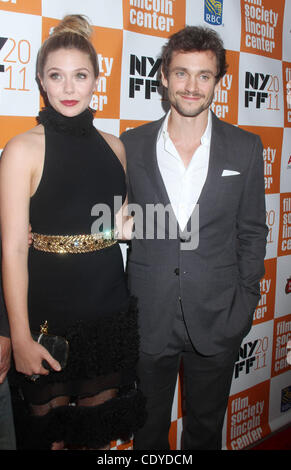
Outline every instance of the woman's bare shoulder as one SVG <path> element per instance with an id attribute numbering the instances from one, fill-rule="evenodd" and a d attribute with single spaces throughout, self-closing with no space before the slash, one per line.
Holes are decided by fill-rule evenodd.
<path id="1" fill-rule="evenodd" d="M 8 158 L 22 159 L 25 157 L 33 156 L 41 152 L 44 142 L 44 133 L 42 124 L 37 126 L 23 133 L 17 135 L 10 139 L 4 148 L 3 153 L 3 158 Z"/>

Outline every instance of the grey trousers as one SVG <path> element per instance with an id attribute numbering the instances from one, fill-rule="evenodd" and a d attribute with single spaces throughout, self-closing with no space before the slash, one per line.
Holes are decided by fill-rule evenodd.
<path id="1" fill-rule="evenodd" d="M 16 443 L 14 425 L 13 416 L 9 386 L 7 377 L 1 385 L 0 383 L 0 450 L 16 450 Z"/>
<path id="2" fill-rule="evenodd" d="M 186 420 L 184 418 L 182 450 L 220 450 L 222 445 L 222 428 L 230 390 L 234 366 L 239 348 L 214 356 L 205 357 L 200 355 L 191 344 L 181 312 L 178 311 L 170 343 L 162 353 L 155 355 L 140 353 L 138 373 L 141 389 L 147 399 L 147 405 L 148 417 L 144 427 L 135 434 L 134 445 L 134 450 L 169 450 L 168 436 L 171 420 L 171 412 L 177 376 L 181 360 L 183 360 L 183 376 L 186 410 Z"/>

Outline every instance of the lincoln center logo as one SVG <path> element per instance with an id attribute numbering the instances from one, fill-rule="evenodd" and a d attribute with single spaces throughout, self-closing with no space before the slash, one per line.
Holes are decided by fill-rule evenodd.
<path id="1" fill-rule="evenodd" d="M 223 4 L 223 0 L 205 0 L 204 6 L 204 21 L 212 25 L 221 25 L 222 23 Z"/>

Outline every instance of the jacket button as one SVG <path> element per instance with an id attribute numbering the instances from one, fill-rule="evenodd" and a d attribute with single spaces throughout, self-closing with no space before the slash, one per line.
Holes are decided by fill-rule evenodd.
<path id="1" fill-rule="evenodd" d="M 179 268 L 175 268 L 174 273 L 178 276 L 180 272 Z"/>

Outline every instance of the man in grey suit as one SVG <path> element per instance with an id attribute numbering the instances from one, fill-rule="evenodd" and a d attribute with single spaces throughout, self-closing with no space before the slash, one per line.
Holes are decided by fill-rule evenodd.
<path id="1" fill-rule="evenodd" d="M 260 297 L 259 280 L 264 274 L 264 261 L 267 231 L 265 223 L 265 203 L 262 146 L 259 137 L 219 120 L 209 109 L 218 83 L 226 72 L 225 53 L 222 41 L 214 31 L 200 27 L 188 27 L 172 36 L 164 48 L 162 58 L 162 83 L 167 89 L 171 107 L 169 113 L 162 119 L 128 131 L 121 136 L 127 152 L 128 189 L 129 203 L 141 206 L 144 215 L 133 237 L 128 264 L 129 289 L 138 299 L 140 321 L 141 347 L 139 368 L 140 386 L 148 400 L 148 419 L 143 429 L 135 435 L 134 449 L 169 449 L 168 435 L 171 419 L 171 411 L 177 376 L 181 360 L 183 360 L 183 384 L 186 407 L 186 422 L 183 433 L 184 449 L 220 449 L 222 444 L 222 428 L 230 390 L 234 366 L 241 341 L 251 328 L 253 313 Z M 157 213 L 152 226 L 146 211 L 159 204 L 169 208 L 166 215 L 167 223 L 164 238 L 155 234 L 148 237 L 149 227 L 158 230 Z M 199 209 L 199 232 L 193 215 Z M 174 223 L 178 229 L 175 238 L 170 233 Z"/>

